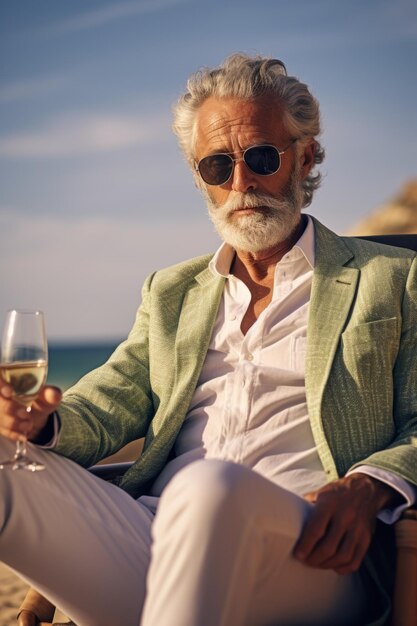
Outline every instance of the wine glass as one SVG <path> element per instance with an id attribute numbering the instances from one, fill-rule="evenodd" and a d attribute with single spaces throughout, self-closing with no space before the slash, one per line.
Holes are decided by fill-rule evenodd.
<path id="1" fill-rule="evenodd" d="M 0 356 L 0 378 L 13 388 L 14 399 L 25 407 L 27 412 L 31 412 L 31 407 L 44 383 L 47 375 L 48 356 L 44 317 L 42 311 L 26 311 L 12 310 L 7 313 L 3 333 Z M 46 466 L 31 459 L 27 456 L 26 441 L 16 441 L 16 453 L 13 458 L 5 461 L 0 461 L 0 469 L 25 470 L 34 471 L 43 470 Z"/>

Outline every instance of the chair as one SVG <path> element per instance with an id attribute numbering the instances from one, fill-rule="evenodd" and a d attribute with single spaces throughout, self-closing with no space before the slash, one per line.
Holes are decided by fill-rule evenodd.
<path id="1" fill-rule="evenodd" d="M 395 537 L 397 557 L 393 598 L 393 609 L 390 626 L 417 626 L 417 509 L 406 510 L 402 517 L 395 525 Z M 33 621 L 27 626 L 51 626 L 55 610 L 55 607 L 36 591 L 30 589 L 20 608 L 20 612 L 27 611 L 27 615 L 31 614 Z M 388 235 L 366 236 L 360 238 L 386 244 L 410 249 L 417 252 L 417 234 Z M 90 471 L 104 479 L 110 480 L 112 476 L 120 475 L 129 468 L 130 463 L 114 463 L 116 464 L 94 466 Z"/>
<path id="2" fill-rule="evenodd" d="M 393 603 L 392 626 L 417 626 L 417 509 L 406 511 L 402 518 L 395 525 L 395 536 L 397 557 Z"/>

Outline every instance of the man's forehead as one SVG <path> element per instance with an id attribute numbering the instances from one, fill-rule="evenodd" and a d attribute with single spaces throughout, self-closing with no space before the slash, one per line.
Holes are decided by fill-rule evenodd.
<path id="1" fill-rule="evenodd" d="M 283 107 L 277 97 L 269 95 L 265 95 L 255 99 L 245 100 L 234 98 L 219 98 L 211 97 L 204 101 L 197 111 L 196 122 L 196 137 L 197 143 L 220 143 L 231 134 L 252 135 L 266 136 L 272 133 L 282 135 L 284 130 L 283 117 Z"/>

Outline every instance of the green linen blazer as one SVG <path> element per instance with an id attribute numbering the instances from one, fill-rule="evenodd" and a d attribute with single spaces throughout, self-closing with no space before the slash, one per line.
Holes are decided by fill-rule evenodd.
<path id="1" fill-rule="evenodd" d="M 313 433 L 324 468 L 330 480 L 336 479 L 357 464 L 365 463 L 389 470 L 417 485 L 417 260 L 414 252 L 352 238 L 339 237 L 315 220 L 316 258 L 309 311 L 306 363 L 306 395 Z M 225 280 L 214 276 L 207 267 L 211 256 L 204 256 L 155 273 L 147 279 L 134 326 L 127 340 L 118 347 L 107 363 L 87 375 L 65 394 L 60 410 L 61 432 L 56 451 L 87 467 L 115 452 L 131 440 L 146 436 L 143 453 L 120 483 L 134 498 L 143 493 L 165 464 L 186 414 L 205 359 Z"/>
<path id="2" fill-rule="evenodd" d="M 388 470 L 417 485 L 417 260 L 414 252 L 348 237 L 339 237 L 314 219 L 316 256 L 309 310 L 306 362 L 306 395 L 313 434 L 322 463 L 330 481 L 342 476 L 351 468 L 363 463 Z M 135 498 L 145 492 L 166 463 L 191 401 L 207 351 L 224 286 L 224 279 L 213 275 L 208 268 L 209 256 L 204 256 L 155 273 L 146 280 L 134 326 L 127 340 L 118 347 L 107 363 L 87 375 L 65 394 L 59 413 L 62 429 L 55 451 L 88 466 L 113 453 L 133 439 L 146 437 L 142 455 L 119 481 L 119 485 Z"/>

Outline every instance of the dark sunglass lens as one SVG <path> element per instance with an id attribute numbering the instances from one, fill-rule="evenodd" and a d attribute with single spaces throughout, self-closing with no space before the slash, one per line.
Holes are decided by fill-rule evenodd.
<path id="1" fill-rule="evenodd" d="M 255 173 L 259 175 L 270 175 L 278 171 L 280 164 L 280 156 L 278 150 L 272 146 L 257 146 L 247 150 L 245 153 L 245 161 L 249 168 Z"/>
<path id="2" fill-rule="evenodd" d="M 205 157 L 199 162 L 198 169 L 203 180 L 210 185 L 220 185 L 226 182 L 229 178 L 231 174 L 233 166 L 233 161 L 231 157 L 225 154 L 218 154 Z"/>

